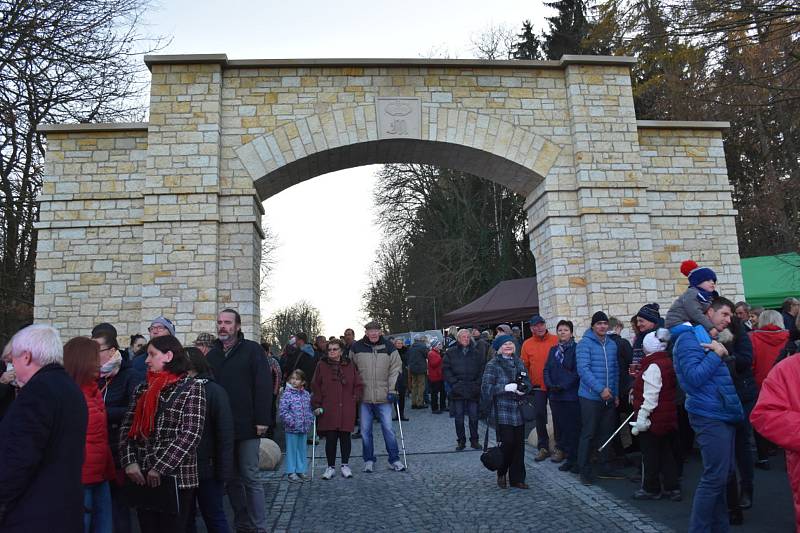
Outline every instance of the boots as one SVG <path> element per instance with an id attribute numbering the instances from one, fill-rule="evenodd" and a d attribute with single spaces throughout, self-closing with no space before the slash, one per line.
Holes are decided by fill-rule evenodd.
<path id="1" fill-rule="evenodd" d="M 739 509 L 751 509 L 753 502 L 752 503 L 753 493 L 752 489 L 742 489 L 740 494 L 739 501 Z"/>
<path id="2" fill-rule="evenodd" d="M 461 451 L 465 449 L 466 445 L 466 440 L 464 439 L 459 439 L 457 442 L 456 451 Z"/>
<path id="3" fill-rule="evenodd" d="M 475 439 L 470 439 L 470 445 L 472 449 L 481 449 L 481 446 L 478 439 L 477 438 Z"/>

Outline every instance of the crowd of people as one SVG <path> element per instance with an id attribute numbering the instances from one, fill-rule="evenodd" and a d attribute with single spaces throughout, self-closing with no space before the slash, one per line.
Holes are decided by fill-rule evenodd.
<path id="1" fill-rule="evenodd" d="M 258 476 L 260 439 L 273 437 L 279 424 L 285 436 L 285 472 L 288 483 L 304 483 L 309 474 L 306 446 L 323 440 L 327 464 L 321 479 L 336 477 L 337 454 L 341 478 L 353 478 L 350 460 L 353 438 L 361 439 L 365 475 L 375 471 L 374 420 L 380 425 L 391 471 L 405 471 L 392 421 L 409 421 L 404 404 L 410 394 L 411 408 L 451 414 L 457 451 L 482 448 L 477 427 L 482 416 L 495 429 L 503 460 L 496 474 L 498 488 L 527 489 L 525 461 L 526 422 L 535 428 L 536 462 L 549 459 L 588 486 L 597 477 L 620 478 L 616 465 L 634 451 L 641 452 L 641 484 L 633 498 L 682 500 L 682 468 L 688 452 L 698 444 L 704 469 L 693 497 L 689 531 L 723 531 L 754 503 L 754 468 L 768 469 L 777 446 L 785 449 L 796 509 L 800 518 L 800 432 L 785 429 L 800 426 L 800 356 L 800 300 L 788 298 L 781 311 L 753 309 L 745 302 L 733 303 L 716 293 L 716 275 L 711 269 L 685 263 L 690 288 L 674 302 L 662 320 L 658 303 L 644 304 L 630 322 L 633 335 L 623 338 L 624 323 L 598 310 L 578 340 L 571 320 L 558 320 L 553 334 L 540 314 L 529 319 L 530 335 L 526 340 L 521 329 L 502 324 L 492 333 L 474 328 L 450 328 L 443 339 L 415 336 L 412 342 L 385 336 L 380 322 L 368 322 L 359 341 L 351 328 L 341 337 L 316 337 L 311 345 L 306 334 L 298 331 L 277 356 L 270 347 L 244 338 L 239 312 L 225 308 L 217 316 L 216 335 L 202 331 L 187 348 L 179 342 L 172 321 L 160 315 L 148 327 L 149 340 L 137 333 L 123 349 L 114 325 L 101 322 L 86 336 L 63 342 L 56 328 L 36 323 L 19 331 L 4 348 L 0 365 L 0 528 L 4 531 L 43 531 L 58 523 L 60 532 L 131 532 L 133 508 L 141 531 L 195 531 L 198 511 L 209 531 L 268 531 L 264 490 Z M 226 493 L 235 517 L 230 525 L 223 504 Z"/>

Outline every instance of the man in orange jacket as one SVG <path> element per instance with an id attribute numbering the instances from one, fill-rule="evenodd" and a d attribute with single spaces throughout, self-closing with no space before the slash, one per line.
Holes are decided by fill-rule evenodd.
<path id="1" fill-rule="evenodd" d="M 551 348 L 557 345 L 558 341 L 557 336 L 548 332 L 545 320 L 538 314 L 532 317 L 530 321 L 532 336 L 523 343 L 521 349 L 521 359 L 528 370 L 530 380 L 534 389 L 534 402 L 536 413 L 536 424 L 538 453 L 534 460 L 540 462 L 550 456 L 549 445 L 549 438 L 547 428 L 547 392 L 543 377 L 543 371 Z M 554 463 L 563 460 L 563 452 L 557 450 L 553 459 Z"/>

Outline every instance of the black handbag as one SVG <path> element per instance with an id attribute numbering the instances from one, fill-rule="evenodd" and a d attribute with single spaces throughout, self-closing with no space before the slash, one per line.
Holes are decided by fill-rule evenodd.
<path id="1" fill-rule="evenodd" d="M 482 464 L 490 471 L 494 472 L 503 467 L 504 461 L 503 453 L 500 446 L 488 447 L 489 421 L 487 416 L 486 425 L 486 429 L 483 448 L 483 452 L 480 457 Z M 495 410 L 495 414 L 497 411 L 496 397 L 494 402 Z"/>
<path id="2" fill-rule="evenodd" d="M 522 417 L 525 422 L 534 422 L 536 419 L 536 413 L 533 395 L 529 395 L 524 396 L 521 400 L 518 400 L 518 404 L 520 412 Z"/>

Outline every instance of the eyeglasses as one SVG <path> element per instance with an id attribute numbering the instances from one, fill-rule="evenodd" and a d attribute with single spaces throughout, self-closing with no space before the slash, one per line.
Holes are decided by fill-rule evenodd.
<path id="1" fill-rule="evenodd" d="M 150 326 L 148 329 L 149 332 L 162 331 L 166 330 L 166 327 L 162 325 L 153 325 L 155 326 Z"/>
<path id="2" fill-rule="evenodd" d="M 115 349 L 112 347 L 103 347 L 105 348 L 100 348 L 99 351 L 100 353 Z"/>
<path id="3" fill-rule="evenodd" d="M 328 348 L 327 352 L 332 352 L 341 351 L 341 349 L 340 347 L 336 347 L 334 348 Z"/>

